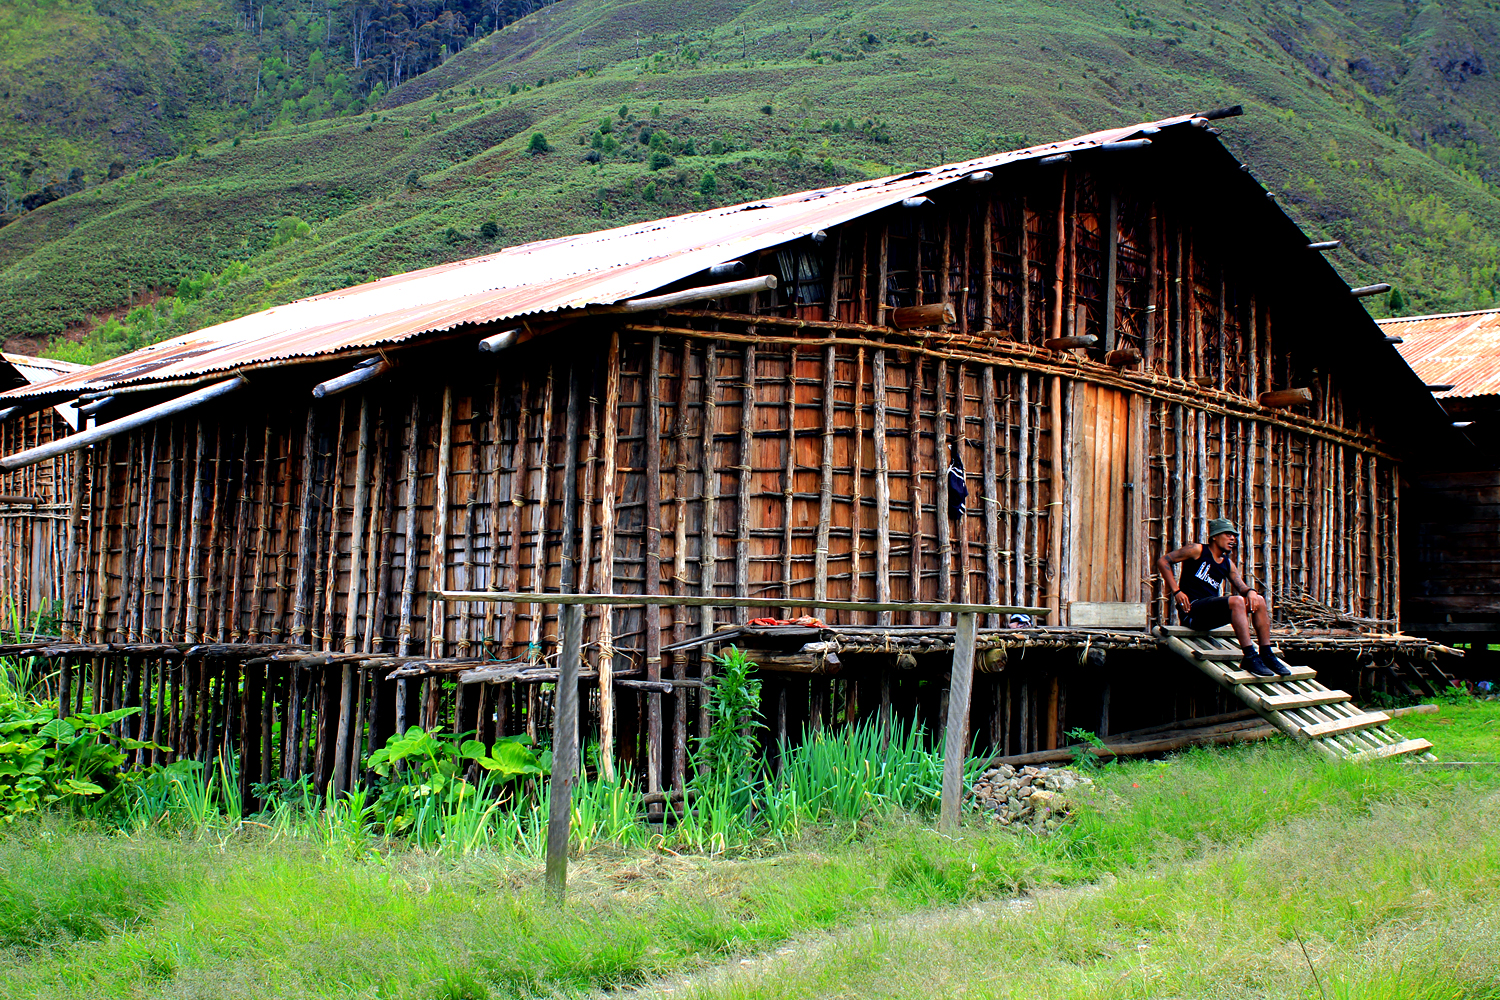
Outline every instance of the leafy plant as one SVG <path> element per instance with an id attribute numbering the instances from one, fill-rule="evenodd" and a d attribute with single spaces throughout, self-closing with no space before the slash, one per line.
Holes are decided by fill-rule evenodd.
<path id="1" fill-rule="evenodd" d="M 129 750 L 161 749 L 149 742 L 111 734 L 110 729 L 117 723 L 140 712 L 139 707 L 124 708 L 108 712 L 59 717 L 53 707 L 13 699 L 0 707 L 0 778 L 0 822 L 12 823 L 19 815 L 33 814 L 51 806 L 77 806 L 83 801 L 106 796 L 128 778 L 119 772 Z"/>
<path id="2" fill-rule="evenodd" d="M 1093 731 L 1080 727 L 1076 727 L 1066 731 L 1066 736 L 1076 743 L 1085 744 L 1094 749 L 1104 751 L 1108 749 L 1104 740 Z M 1072 765 L 1077 769 L 1087 771 L 1094 771 L 1106 766 L 1101 755 L 1087 752 L 1075 754 Z"/>
<path id="3" fill-rule="evenodd" d="M 724 654 L 714 657 L 716 672 L 708 701 L 710 724 L 708 733 L 699 738 L 694 756 L 699 786 L 747 790 L 755 776 L 759 754 L 758 732 L 764 728 L 760 707 L 761 680 L 751 675 L 756 665 L 738 647 L 731 647 Z"/>

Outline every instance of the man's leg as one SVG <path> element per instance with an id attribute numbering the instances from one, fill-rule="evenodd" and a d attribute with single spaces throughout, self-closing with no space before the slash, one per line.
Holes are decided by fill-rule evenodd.
<path id="1" fill-rule="evenodd" d="M 1270 646 L 1270 618 L 1269 605 L 1264 596 L 1257 592 L 1253 592 L 1250 598 L 1250 614 L 1252 618 L 1260 646 Z"/>
<path id="2" fill-rule="evenodd" d="M 1287 676 L 1291 669 L 1272 652 L 1270 634 L 1270 615 L 1269 602 L 1260 593 L 1253 593 L 1251 597 L 1251 611 L 1259 640 L 1259 654 L 1263 663 L 1279 675 Z"/>
<path id="3" fill-rule="evenodd" d="M 1247 649 L 1252 649 L 1250 625 L 1244 598 L 1237 595 L 1232 595 L 1227 598 L 1231 623 L 1241 647 Z"/>

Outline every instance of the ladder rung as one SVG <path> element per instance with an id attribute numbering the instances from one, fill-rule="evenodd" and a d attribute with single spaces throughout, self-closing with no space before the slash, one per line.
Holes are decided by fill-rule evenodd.
<path id="1" fill-rule="evenodd" d="M 1378 748 L 1364 751 L 1350 755 L 1348 759 L 1352 761 L 1372 760 L 1428 751 L 1432 748 L 1432 744 L 1423 738 L 1405 739 L 1405 740 Z"/>
<path id="2" fill-rule="evenodd" d="M 1234 638 L 1233 626 L 1222 626 L 1209 632 L 1205 632 L 1177 625 L 1160 626 L 1167 634 L 1179 637 L 1197 637 Z"/>
<path id="3" fill-rule="evenodd" d="M 1341 690 L 1325 690 L 1302 694 L 1274 695 L 1261 695 L 1262 701 L 1266 708 L 1278 711 L 1318 705 L 1323 705 L 1349 701 L 1352 696 Z"/>
<path id="4" fill-rule="evenodd" d="M 1382 712 L 1365 712 L 1357 715 L 1301 727 L 1299 734 L 1304 739 L 1319 739 L 1329 736 L 1380 725 L 1390 721 L 1390 716 Z"/>
<path id="5" fill-rule="evenodd" d="M 1276 683 L 1294 680 L 1310 680 L 1316 677 L 1316 671 L 1311 668 L 1303 666 L 1292 666 L 1288 676 L 1276 676 L 1264 677 L 1251 674 L 1246 671 L 1220 669 L 1226 682 L 1235 685 Z"/>
<path id="6" fill-rule="evenodd" d="M 1213 648 L 1211 649 L 1194 649 L 1194 656 L 1199 660 L 1227 662 L 1241 660 L 1245 655 L 1243 650 L 1238 648 Z M 1273 650 L 1280 658 L 1280 650 Z"/>
<path id="7" fill-rule="evenodd" d="M 1238 661 L 1245 656 L 1243 650 L 1237 649 L 1194 649 L 1194 655 L 1198 660 L 1213 661 Z"/>

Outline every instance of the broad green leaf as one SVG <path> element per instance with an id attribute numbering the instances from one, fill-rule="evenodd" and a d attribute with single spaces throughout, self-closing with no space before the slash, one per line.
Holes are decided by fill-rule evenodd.
<path id="1" fill-rule="evenodd" d="M 466 759 L 477 759 L 486 756 L 487 751 L 485 746 L 481 741 L 473 739 L 463 741 L 459 753 L 460 757 Z"/>
<path id="2" fill-rule="evenodd" d="M 101 729 L 130 716 L 140 713 L 143 709 L 137 706 L 118 709 L 104 713 L 90 714 L 84 713 L 72 717 L 68 720 L 76 725 L 82 724 L 79 728 Z"/>
<path id="3" fill-rule="evenodd" d="M 81 795 L 96 795 L 105 793 L 105 789 L 98 785 L 91 782 L 70 778 L 61 783 L 61 787 L 74 794 Z"/>
<path id="4" fill-rule="evenodd" d="M 44 739 L 62 741 L 69 741 L 76 735 L 76 729 L 67 719 L 53 719 L 37 732 L 37 736 Z"/>

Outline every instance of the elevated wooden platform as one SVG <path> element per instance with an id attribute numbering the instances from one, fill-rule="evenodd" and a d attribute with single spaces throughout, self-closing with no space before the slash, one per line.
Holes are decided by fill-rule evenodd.
<path id="1" fill-rule="evenodd" d="M 1162 626 L 1155 631 L 1160 647 L 1188 661 L 1282 732 L 1334 759 L 1367 760 L 1417 754 L 1432 761 L 1430 741 L 1406 738 L 1388 728 L 1389 714 L 1361 710 L 1344 691 L 1329 689 L 1316 680 L 1316 672 L 1305 666 L 1292 666 L 1290 677 L 1260 677 L 1236 668 L 1243 655 L 1228 627 L 1205 633 L 1177 626 Z M 1284 660 L 1284 647 L 1276 650 Z"/>

